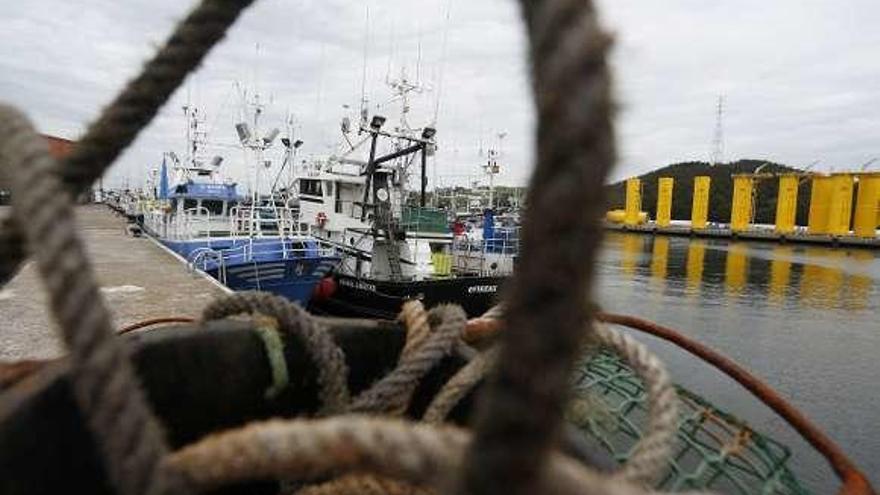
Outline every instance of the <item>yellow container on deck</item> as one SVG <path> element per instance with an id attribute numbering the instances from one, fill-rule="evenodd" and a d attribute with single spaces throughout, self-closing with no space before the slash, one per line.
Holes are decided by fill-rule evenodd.
<path id="1" fill-rule="evenodd" d="M 865 238 L 875 238 L 880 216 L 880 174 L 873 173 L 869 174 L 859 175 L 859 186 L 855 210 L 854 229 L 854 235 Z"/>
<path id="2" fill-rule="evenodd" d="M 658 180 L 658 186 L 656 221 L 657 225 L 661 227 L 666 227 L 670 225 L 671 221 L 671 212 L 673 193 L 674 179 L 672 178 L 665 177 Z"/>
<path id="3" fill-rule="evenodd" d="M 691 224 L 693 229 L 705 229 L 707 225 L 708 217 L 709 196 L 711 180 L 709 176 L 700 176 L 694 178 L 694 187 Z"/>
<path id="4" fill-rule="evenodd" d="M 809 214 L 808 219 L 808 232 L 811 234 L 824 234 L 828 233 L 828 227 L 829 213 L 832 190 L 832 179 L 828 176 L 815 176 L 812 180 L 812 185 Z"/>
<path id="5" fill-rule="evenodd" d="M 794 232 L 796 219 L 799 182 L 799 176 L 792 174 L 790 175 L 783 175 L 779 177 L 779 181 L 776 214 L 776 225 L 775 229 L 777 233 L 786 234 Z"/>
<path id="6" fill-rule="evenodd" d="M 631 178 L 626 181 L 626 199 L 624 225 L 635 225 L 639 224 L 639 215 L 641 212 L 641 181 L 636 178 Z"/>
<path id="7" fill-rule="evenodd" d="M 852 174 L 837 174 L 831 176 L 831 181 L 832 187 L 827 230 L 829 234 L 836 235 L 846 235 L 850 233 L 850 224 L 852 213 L 854 182 Z"/>
<path id="8" fill-rule="evenodd" d="M 730 226 L 732 231 L 737 232 L 748 230 L 752 217 L 754 180 L 751 176 L 741 175 L 733 176 L 734 186 L 731 210 L 731 215 Z"/>

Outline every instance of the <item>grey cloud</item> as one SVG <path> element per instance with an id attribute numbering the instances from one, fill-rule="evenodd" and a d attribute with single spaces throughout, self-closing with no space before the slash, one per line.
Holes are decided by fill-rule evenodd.
<path id="1" fill-rule="evenodd" d="M 707 158 L 714 125 L 714 101 L 719 92 L 727 95 L 726 157 L 757 157 L 799 165 L 821 158 L 826 167 L 854 166 L 880 153 L 875 144 L 880 68 L 873 51 L 880 41 L 880 6 L 871 0 L 853 0 L 844 4 L 827 0 L 741 0 L 736 2 L 599 0 L 605 24 L 617 35 L 613 61 L 621 110 L 619 119 L 620 163 L 614 174 L 617 179 L 674 161 Z M 288 111 L 294 114 L 306 155 L 323 155 L 336 140 L 344 103 L 356 109 L 360 100 L 364 50 L 365 3 L 340 0 L 260 0 L 249 11 L 119 161 L 108 176 L 109 183 L 138 182 L 160 162 L 162 151 L 182 148 L 184 128 L 180 108 L 190 98 L 207 113 L 213 152 L 226 153 L 229 170 L 244 181 L 241 152 L 225 146 L 236 142 L 232 124 L 240 118 L 242 104 L 232 85 L 257 86 L 269 104 L 265 116 L 266 126 L 282 125 Z M 523 183 L 530 171 L 534 114 L 530 98 L 523 32 L 515 2 L 500 0 L 466 2 L 461 0 L 371 1 L 366 91 L 372 107 L 389 96 L 384 84 L 391 53 L 395 75 L 404 64 L 412 77 L 421 44 L 421 76 L 434 88 L 415 103 L 415 123 L 432 120 L 436 97 L 440 94 L 438 174 L 458 183 L 479 174 L 479 149 L 497 145 L 496 133 L 503 130 L 506 164 L 500 182 Z M 0 21 L 0 97 L 26 109 L 44 131 L 74 138 L 139 68 L 191 6 L 174 0 L 79 0 L 10 3 Z M 451 6 L 451 19 L 447 27 L 446 10 Z"/>

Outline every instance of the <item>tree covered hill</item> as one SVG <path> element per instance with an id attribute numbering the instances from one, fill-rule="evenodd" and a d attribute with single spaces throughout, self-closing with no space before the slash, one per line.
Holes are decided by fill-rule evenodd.
<path id="1" fill-rule="evenodd" d="M 642 210 L 647 212 L 651 218 L 656 218 L 656 211 L 658 179 L 662 177 L 674 178 L 672 213 L 673 220 L 689 220 L 691 215 L 694 181 L 695 176 L 711 176 L 709 208 L 709 221 L 729 223 L 733 190 L 732 174 L 751 173 L 766 163 L 760 174 L 801 172 L 801 170 L 784 165 L 758 160 L 747 159 L 713 166 L 705 162 L 688 162 L 672 164 L 640 176 L 642 183 Z M 775 222 L 776 202 L 778 191 L 778 178 L 757 180 L 757 197 L 755 222 L 771 224 Z M 811 184 L 810 180 L 803 180 L 798 191 L 797 225 L 806 225 L 809 207 Z M 606 194 L 609 209 L 624 208 L 625 202 L 625 180 L 609 185 Z"/>

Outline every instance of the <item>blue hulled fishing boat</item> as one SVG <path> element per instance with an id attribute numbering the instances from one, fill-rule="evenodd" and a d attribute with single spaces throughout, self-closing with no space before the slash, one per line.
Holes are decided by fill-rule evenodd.
<path id="1" fill-rule="evenodd" d="M 190 267 L 205 272 L 233 290 L 259 290 L 273 292 L 304 305 L 308 303 L 315 286 L 340 260 L 333 248 L 300 231 L 298 208 L 295 202 L 277 200 L 272 196 L 260 199 L 255 190 L 246 198 L 238 195 L 236 183 L 223 179 L 220 173 L 221 157 L 216 157 L 209 162 L 200 159 L 199 118 L 195 110 L 188 110 L 191 154 L 183 163 L 174 153 L 166 153 L 160 170 L 153 174 L 155 198 L 145 209 L 143 227 L 164 245 L 183 258 Z M 264 148 L 271 143 L 261 137 L 260 146 Z M 169 177 L 168 160 L 173 166 L 173 177 Z"/>

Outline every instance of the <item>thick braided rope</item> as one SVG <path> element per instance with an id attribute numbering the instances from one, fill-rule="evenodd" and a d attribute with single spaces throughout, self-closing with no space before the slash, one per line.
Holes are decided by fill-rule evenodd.
<path id="1" fill-rule="evenodd" d="M 678 425 L 678 401 L 674 386 L 663 363 L 642 344 L 628 335 L 614 330 L 601 323 L 594 323 L 597 341 L 622 357 L 644 382 L 648 397 L 649 413 L 646 432 L 633 449 L 629 459 L 615 475 L 629 481 L 651 486 L 668 466 Z M 482 380 L 497 360 L 497 349 L 493 348 L 480 354 L 459 370 L 436 395 L 427 409 L 422 419 L 433 424 L 442 421 L 456 404 Z"/>
<path id="2" fill-rule="evenodd" d="M 446 418 L 451 410 L 479 383 L 484 379 L 486 375 L 497 362 L 498 348 L 494 347 L 488 350 L 481 352 L 460 369 L 456 373 L 441 389 L 434 397 L 423 415 L 423 421 L 431 423 L 440 423 Z"/>
<path id="3" fill-rule="evenodd" d="M 308 486 L 297 491 L 295 495 L 434 495 L 433 491 L 389 478 L 375 475 L 352 474 L 343 476 L 325 483 Z"/>
<path id="4" fill-rule="evenodd" d="M 632 450 L 628 460 L 615 475 L 629 481 L 651 486 L 668 467 L 678 427 L 678 400 L 676 392 L 665 366 L 661 361 L 642 344 L 628 335 L 614 330 L 599 322 L 594 322 L 594 329 L 598 342 L 608 347 L 623 358 L 643 381 L 648 396 L 649 412 L 646 431 Z"/>
<path id="5" fill-rule="evenodd" d="M 403 322 L 407 330 L 407 336 L 405 345 L 401 353 L 401 359 L 420 347 L 429 336 L 431 331 L 427 313 L 421 301 L 416 300 L 412 300 L 404 303 L 398 319 Z"/>
<path id="6" fill-rule="evenodd" d="M 267 293 L 257 292 L 241 292 L 220 297 L 208 305 L 203 311 L 202 317 L 206 322 L 240 314 L 259 314 L 275 318 L 283 332 L 300 338 L 318 370 L 319 395 L 322 403 L 321 410 L 324 414 L 340 413 L 347 408 L 349 401 L 349 392 L 347 384 L 348 370 L 343 353 L 323 326 L 312 318 L 301 308 L 282 297 Z"/>
<path id="7" fill-rule="evenodd" d="M 403 413 L 422 377 L 429 371 L 444 357 L 450 354 L 459 340 L 467 322 L 466 314 L 460 307 L 451 305 L 442 305 L 434 308 L 429 312 L 428 320 L 436 321 L 434 330 L 423 344 L 408 354 L 403 356 L 400 363 L 394 370 L 356 398 L 350 409 L 351 412 L 380 412 Z M 420 319 L 416 316 L 412 320 L 416 325 Z"/>
<path id="8" fill-rule="evenodd" d="M 603 184 L 615 158 L 610 77 L 605 59 L 611 41 L 599 27 L 593 4 L 588 0 L 521 0 L 522 10 L 529 36 L 532 80 L 538 118 L 536 155 L 537 165 L 531 180 L 518 267 L 510 291 L 506 294 L 507 330 L 502 336 L 498 369 L 488 377 L 486 390 L 479 402 L 474 442 L 468 451 L 461 491 L 474 495 L 497 494 L 516 495 L 542 492 L 543 461 L 560 434 L 569 384 L 569 375 L 583 340 L 582 324 L 592 317 L 586 305 L 592 283 L 595 257 L 601 236 L 599 220 L 603 207 Z M 566 283 L 559 283 L 559 275 L 565 275 Z"/>
<path id="9" fill-rule="evenodd" d="M 152 119 L 189 73 L 199 65 L 209 51 L 224 35 L 227 29 L 254 0 L 202 0 L 201 4 L 179 23 L 170 38 L 142 70 L 90 126 L 83 137 L 78 141 L 71 155 L 63 162 L 56 165 L 52 170 L 63 178 L 63 188 L 75 197 L 85 191 L 110 165 Z M 11 278 L 26 255 L 21 229 L 23 225 L 11 218 L 3 220 L 0 230 L 0 286 Z"/>
<path id="10" fill-rule="evenodd" d="M 355 415 L 311 420 L 298 419 L 282 421 L 278 420 L 250 424 L 239 429 L 213 434 L 172 454 L 166 459 L 170 466 L 186 475 L 197 489 L 206 490 L 237 482 L 265 479 L 313 479 L 343 473 L 373 473 L 422 487 L 440 489 L 448 486 L 448 474 L 458 469 L 470 437 L 465 431 L 453 427 L 409 422 L 397 419 L 360 416 Z M 540 493 L 565 495 L 586 494 L 629 495 L 646 493 L 638 486 L 597 473 L 564 456 L 551 453 L 543 469 L 547 482 Z"/>
<path id="11" fill-rule="evenodd" d="M 25 229 L 27 240 L 34 248 L 37 264 L 46 286 L 52 311 L 69 349 L 75 398 L 96 438 L 113 485 L 120 493 L 127 495 L 178 493 L 185 491 L 180 479 L 170 473 L 159 473 L 159 461 L 167 452 L 163 433 L 149 409 L 122 341 L 116 338 L 110 315 L 104 304 L 83 246 L 75 231 L 71 198 L 53 171 L 54 161 L 49 155 L 47 143 L 33 128 L 26 118 L 11 107 L 0 105 L 0 163 L 9 169 L 13 187 L 13 215 Z"/>

